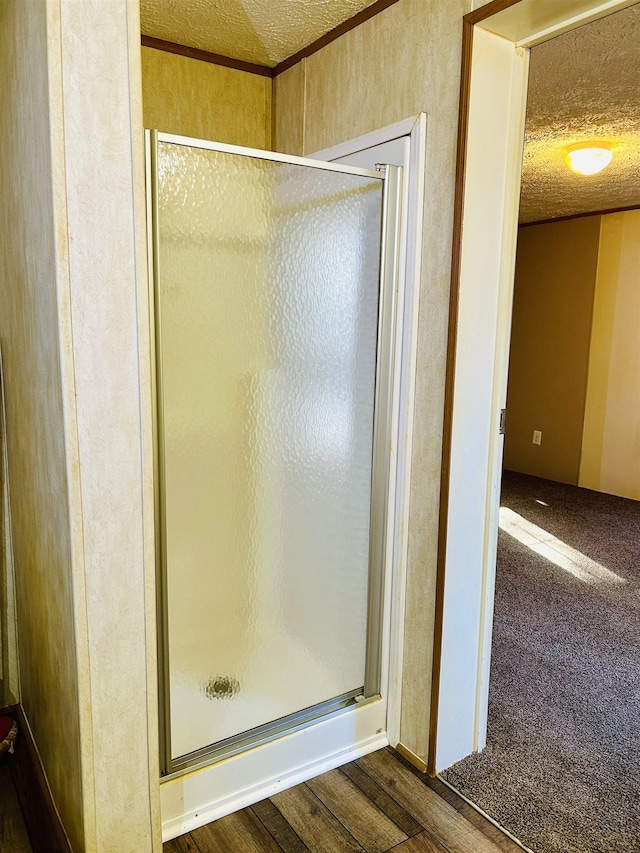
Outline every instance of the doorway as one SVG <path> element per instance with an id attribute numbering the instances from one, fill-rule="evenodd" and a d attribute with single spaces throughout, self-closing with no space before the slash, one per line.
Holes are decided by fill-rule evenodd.
<path id="1" fill-rule="evenodd" d="M 640 386 L 638 263 L 640 256 L 640 211 L 622 209 L 640 201 L 636 181 L 624 178 L 637 156 L 636 120 L 624 93 L 639 87 L 640 5 L 583 26 L 531 49 L 514 290 L 491 657 L 487 747 L 445 770 L 443 778 L 537 853 L 634 850 L 640 818 L 632 792 L 640 789 L 640 772 L 634 749 L 639 681 L 637 605 L 640 523 L 640 458 L 633 441 L 640 423 L 635 404 Z M 571 151 L 598 155 L 597 144 L 611 158 L 572 168 Z"/>
<path id="2" fill-rule="evenodd" d="M 572 596 L 567 601 L 567 612 L 573 612 L 578 600 L 592 601 L 585 594 L 588 587 L 595 587 L 599 589 L 601 595 L 605 595 L 606 590 L 610 590 L 606 594 L 607 602 L 614 588 L 618 588 L 629 580 L 628 575 L 624 568 L 620 569 L 620 555 L 613 552 L 621 549 L 611 547 L 612 554 L 608 556 L 599 547 L 601 543 L 595 542 L 588 543 L 588 534 L 580 535 L 577 529 L 567 536 L 567 524 L 572 512 L 563 515 L 560 511 L 561 504 L 567 504 L 567 495 L 563 494 L 571 490 L 562 486 L 559 491 L 552 483 L 536 480 L 528 483 L 531 488 L 525 490 L 525 483 L 520 482 L 521 489 L 526 491 L 527 499 L 537 502 L 537 508 L 532 505 L 529 509 L 523 509 L 524 505 L 514 493 L 514 484 L 518 480 L 513 478 L 508 479 L 503 508 L 500 510 L 501 522 L 500 526 L 505 532 L 500 535 L 518 542 L 518 546 L 526 557 L 527 549 L 542 554 L 546 553 L 557 575 L 558 587 L 562 589 L 566 586 L 577 585 Z M 472 739 L 475 738 L 474 750 L 480 750 L 486 745 L 486 717 L 482 717 L 486 712 L 485 700 L 488 687 L 488 658 L 491 646 L 491 624 L 493 613 L 493 601 L 494 585 L 493 580 L 494 552 L 495 542 L 491 539 L 497 532 L 497 517 L 498 498 L 500 491 L 500 474 L 502 455 L 502 439 L 496 430 L 495 438 L 491 434 L 488 441 L 492 447 L 493 457 L 490 452 L 481 463 L 488 463 L 482 488 L 484 497 L 480 498 L 480 493 L 476 494 L 476 499 L 479 503 L 480 512 L 484 514 L 484 526 L 482 543 L 475 552 L 478 566 L 484 566 L 484 581 L 477 575 L 473 576 L 478 580 L 480 585 L 484 584 L 485 593 L 484 598 L 480 594 L 473 603 L 479 608 L 476 612 L 480 629 L 480 649 L 484 644 L 484 652 L 486 656 L 483 663 L 482 651 L 477 659 L 478 667 L 474 680 L 476 710 L 475 729 Z M 496 281 L 503 280 L 503 298 L 509 300 L 508 305 L 499 298 L 495 304 L 498 308 L 492 316 L 495 322 L 492 338 L 482 336 L 486 329 L 486 325 L 481 325 L 480 337 L 488 346 L 491 340 L 491 358 L 493 365 L 493 371 L 497 370 L 497 365 L 502 365 L 502 369 L 506 369 L 510 328 L 510 303 L 512 292 L 510 285 L 513 279 L 513 261 L 515 253 L 515 224 L 512 218 L 511 226 L 514 230 L 513 232 L 503 231 L 500 243 L 494 243 L 493 248 L 496 252 L 494 259 L 499 263 L 492 269 Z M 583 434 L 583 424 L 585 388 L 580 391 L 582 398 L 582 414 L 578 413 L 574 432 L 577 432 L 577 452 L 575 446 L 570 454 L 559 451 L 564 457 L 561 462 L 568 463 L 572 471 L 573 481 L 566 479 L 563 482 L 572 482 L 578 486 L 578 468 L 580 468 L 580 485 L 590 488 L 598 488 L 583 481 L 583 468 L 589 468 L 580 464 L 580 444 Z M 604 269 L 606 265 L 600 257 L 596 259 L 599 229 L 599 221 L 586 223 L 585 228 L 593 232 L 595 226 L 596 240 L 588 239 L 588 251 L 579 251 L 579 257 L 573 259 L 576 268 L 582 263 L 588 263 L 588 256 L 592 258 L 594 270 L 597 263 L 598 270 Z M 516 170 L 515 176 L 513 172 L 506 180 L 502 190 L 503 196 L 500 211 L 494 211 L 497 218 L 503 216 L 503 224 L 509 218 L 510 210 L 509 204 L 513 202 L 513 194 L 518 192 L 520 184 L 519 175 Z M 519 90 L 516 98 L 511 91 L 511 105 L 504 113 L 505 126 L 523 128 L 523 116 L 521 112 L 523 101 Z M 490 61 L 491 47 L 489 43 L 484 41 L 486 32 L 478 29 L 473 35 L 474 40 L 479 35 L 479 40 L 476 46 L 478 50 L 479 74 L 487 73 Z M 528 51 L 518 53 L 519 49 L 527 43 L 526 33 L 522 32 L 523 38 L 521 42 L 511 45 L 511 51 L 515 46 L 515 53 L 510 57 L 506 55 L 502 56 L 504 74 L 508 71 L 509 63 L 513 62 L 516 66 L 521 60 L 526 63 L 528 56 Z M 549 436 L 544 429 L 536 429 L 533 435 L 533 453 L 539 453 L 540 441 L 544 442 L 546 436 L 549 449 L 553 449 L 557 436 L 555 430 L 550 430 Z M 515 738 L 521 732 L 525 732 L 535 712 L 530 701 L 524 698 L 524 684 L 522 685 L 523 705 L 520 720 L 520 732 L 513 732 Z M 520 669 L 522 677 L 526 680 L 525 655 L 511 653 L 511 675 L 514 680 L 514 685 L 518 684 Z M 584 315 L 585 309 L 589 315 L 585 319 L 585 324 L 586 345 L 581 348 L 585 350 L 584 358 L 585 364 L 583 378 L 586 382 L 587 375 L 586 360 L 588 356 L 590 327 L 591 323 L 590 311 L 591 303 L 580 306 Z M 524 454 L 523 458 L 531 456 L 532 446 L 530 423 L 528 422 L 527 434 L 524 438 L 523 450 Z M 598 598 L 596 594 L 596 603 L 584 608 L 586 613 L 590 607 L 594 612 L 594 623 L 608 611 L 601 602 L 602 608 L 597 605 Z M 584 502 L 580 503 L 580 499 L 588 497 L 584 494 L 579 495 L 580 490 L 575 489 L 572 495 L 576 505 L 580 504 L 584 513 L 588 515 L 592 510 Z M 477 103 L 478 111 L 473 118 L 475 122 L 475 132 L 482 124 L 484 114 L 489 112 L 489 105 L 485 102 L 481 113 Z M 503 587 L 500 591 L 500 606 L 496 611 L 496 618 L 503 622 L 505 618 L 504 601 L 505 591 Z M 553 228 L 569 230 L 579 230 L 580 222 L 574 219 L 575 226 L 569 221 L 557 223 Z M 565 235 L 557 238 L 562 241 L 562 253 L 566 262 L 570 263 L 568 256 L 570 252 L 568 242 Z M 544 313 L 557 314 L 557 305 L 555 310 L 551 299 L 547 299 L 540 309 Z M 501 394 L 506 394 L 506 371 L 498 381 L 494 372 L 492 382 L 500 384 Z M 567 474 L 555 476 L 541 470 L 527 472 L 541 477 L 548 476 L 552 479 L 563 479 Z M 576 26 L 576 21 L 570 22 L 565 21 L 557 30 L 552 30 L 553 35 Z M 545 31 L 544 36 L 539 31 L 536 37 L 531 36 L 531 43 L 542 42 L 549 38 L 550 33 Z M 528 402 L 534 393 L 531 380 L 523 390 Z M 527 357 L 533 365 L 540 362 L 539 353 L 537 360 L 535 352 L 528 352 Z M 493 397 L 493 406 L 497 408 L 496 402 L 500 404 L 500 408 L 504 407 L 505 396 Z M 544 650 L 545 655 L 551 656 L 553 648 L 550 638 Z M 597 643 L 594 639 L 594 655 L 598 661 L 604 660 L 606 656 L 595 651 Z M 551 254 L 551 249 L 547 247 L 539 256 L 546 261 Z M 513 455 L 514 447 L 507 454 L 508 467 L 513 467 Z M 599 11 L 601 15 L 614 11 L 611 4 L 607 4 L 606 10 L 603 6 Z M 569 773 L 571 780 L 582 790 L 583 786 L 581 781 L 574 778 L 575 774 Z M 600 530 L 596 516 L 591 514 L 593 530 Z M 465 270 L 463 265 L 461 280 L 466 274 L 468 283 L 472 281 L 472 274 Z M 517 154 L 517 140 L 514 138 L 511 153 L 515 158 Z M 568 430 L 572 425 L 568 416 L 563 419 L 563 426 Z M 579 630 L 579 612 L 574 618 L 576 637 Z M 567 844 L 560 849 L 572 849 L 570 840 L 563 837 L 562 842 Z M 470 113 L 469 132 L 469 143 L 473 136 L 472 117 Z M 625 501 L 623 500 L 618 503 L 621 517 L 625 515 L 624 510 Z M 605 240 L 605 252 L 608 238 L 607 233 L 610 227 L 606 226 L 602 233 Z M 538 672 L 544 688 L 544 672 L 542 667 L 538 666 Z M 609 532 L 613 536 L 613 531 L 603 530 L 600 538 L 603 542 Z M 516 301 L 515 314 L 522 313 L 522 305 Z M 532 307 L 530 303 L 525 312 L 528 320 L 531 316 Z M 584 849 L 587 844 L 588 833 L 585 831 L 585 841 L 582 847 L 578 843 L 578 849 Z M 532 227 L 532 233 L 537 230 L 552 226 L 540 225 Z M 598 332 L 598 321 L 594 316 L 594 335 Z M 521 791 L 521 795 L 529 803 L 529 798 L 524 792 L 526 783 Z M 504 631 L 502 635 L 498 635 L 499 644 L 502 648 L 504 637 Z M 633 823 L 628 828 L 633 834 L 637 829 L 637 818 L 634 830 Z M 514 399 L 511 395 L 507 406 L 511 410 Z M 504 190 L 511 193 L 510 202 L 505 198 Z M 474 248 L 478 250 L 478 244 L 470 249 L 468 243 L 466 249 L 472 253 Z M 607 715 L 612 720 L 616 715 L 611 707 L 611 713 Z M 457 775 L 454 767 L 449 773 L 448 777 Z M 567 672 L 567 683 L 564 690 L 569 691 L 569 676 Z M 477 166 L 470 154 L 467 164 L 471 161 L 473 166 Z M 581 727 L 586 736 L 588 723 Z M 584 426 L 585 441 L 588 432 L 586 422 Z M 509 433 L 509 411 L 507 417 L 507 433 Z M 611 695 L 611 701 L 616 704 L 613 698 L 616 694 L 615 689 Z M 623 809 L 625 797 L 623 794 L 620 798 Z M 508 632 L 513 643 L 514 636 L 513 631 Z M 544 757 L 541 751 L 538 758 L 543 762 Z M 591 8 L 592 17 L 597 17 L 596 12 Z M 575 320 L 576 312 L 572 311 L 570 316 Z M 452 453 L 454 459 L 458 451 L 454 448 Z M 589 665 L 597 668 L 598 664 L 594 661 Z M 623 830 L 620 834 L 620 839 L 626 838 Z M 565 323 L 565 332 L 570 327 L 570 323 Z M 542 427 L 544 423 L 536 423 L 534 427 Z M 540 288 L 544 288 L 546 282 L 540 282 Z M 540 513 L 548 519 L 546 525 Z M 580 22 L 584 23 L 589 19 L 589 15 Z M 612 504 L 617 500 L 613 498 L 608 502 Z M 557 631 L 561 634 L 561 627 L 559 623 Z M 542 10 L 544 4 L 540 4 L 538 11 Z M 598 714 L 597 708 L 594 708 L 594 716 Z M 472 763 L 476 758 L 470 758 L 468 763 Z M 622 840 L 623 849 L 627 849 L 624 841 Z M 529 12 L 533 8 L 533 4 L 529 4 Z M 476 349 L 476 355 L 481 352 L 481 349 Z M 628 775 L 623 771 L 619 775 L 623 776 Z M 544 778 L 550 783 L 547 773 Z M 558 365 L 557 374 L 560 370 L 562 365 Z M 494 395 L 497 387 L 493 384 Z M 612 214 L 611 219 L 620 214 Z M 602 216 L 603 222 L 609 218 Z M 470 348 L 470 342 L 467 341 L 466 346 Z M 562 437 L 568 441 L 570 437 L 565 436 Z M 471 464 L 481 464 L 477 460 Z M 512 341 L 512 354 L 514 345 L 515 341 Z M 523 626 L 520 633 L 525 634 Z M 487 186 L 485 183 L 482 187 L 486 190 Z M 476 286 L 480 283 L 476 277 Z M 552 519 L 557 517 L 555 525 Z M 574 659 L 579 660 L 580 653 Z M 600 739 L 606 742 L 606 736 Z M 533 491 L 538 491 L 534 498 Z M 543 565 L 542 572 L 547 571 Z M 611 669 L 605 666 L 605 670 L 609 671 Z M 558 692 L 563 693 L 562 686 Z M 608 504 L 606 497 L 603 503 Z M 549 341 L 549 349 L 553 342 Z M 518 594 L 517 590 L 513 590 L 514 594 Z M 589 700 L 585 696 L 584 703 Z M 466 301 L 462 298 L 461 305 Z M 501 49 L 496 45 L 496 51 Z M 575 352 L 571 355 L 581 355 Z M 540 589 L 540 595 L 545 594 Z M 623 618 L 621 611 L 619 619 Z M 528 806 L 523 806 L 525 812 Z M 454 504 L 450 503 L 450 510 Z M 636 836 L 629 835 L 629 839 Z M 584 446 L 583 449 L 583 462 L 584 460 Z M 504 626 L 501 623 L 500 631 Z M 613 231 L 617 229 L 612 225 Z M 621 671 L 625 670 L 623 664 Z M 514 23 L 515 17 L 510 22 Z M 464 308 L 469 308 L 467 303 Z M 515 8 L 516 4 L 510 4 Z M 553 319 L 558 320 L 557 315 Z M 493 424 L 495 422 L 495 410 Z M 524 470 L 517 467 L 516 470 Z M 560 613 L 557 620 L 560 621 Z M 607 678 L 603 671 L 603 677 Z M 599 220 L 598 216 L 593 219 Z M 477 338 L 474 343 L 478 344 Z M 601 701 L 605 702 L 604 696 Z M 459 760 L 454 757 L 453 761 Z M 549 796 L 553 797 L 551 791 Z M 462 357 L 466 358 L 463 352 Z M 607 634 L 603 629 L 602 633 Z M 596 249 L 594 254 L 594 244 Z M 457 476 L 460 471 L 456 471 Z M 550 636 L 554 633 L 550 631 Z M 508 828 L 513 828 L 507 824 Z M 623 4 L 627 6 L 632 4 Z M 613 528 L 613 519 L 611 523 Z M 550 457 L 547 461 L 551 461 Z M 608 511 L 612 511 L 610 507 Z M 625 680 L 629 683 L 629 679 Z"/>
<path id="3" fill-rule="evenodd" d="M 634 4 L 630 2 L 577 2 L 560 5 L 542 0 L 491 3 L 465 17 L 463 77 L 458 165 L 458 188 L 450 324 L 450 338 L 441 511 L 437 630 L 440 635 L 440 653 L 434 661 L 435 681 L 433 707 L 437 712 L 437 727 L 430 754 L 431 769 L 440 771 L 486 745 L 490 653 L 503 438 L 500 430 L 501 410 L 505 407 L 510 328 L 529 48 L 589 21 Z"/>

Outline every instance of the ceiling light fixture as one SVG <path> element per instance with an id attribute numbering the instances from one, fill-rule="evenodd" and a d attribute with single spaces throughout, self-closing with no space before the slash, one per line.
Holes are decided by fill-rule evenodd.
<path id="1" fill-rule="evenodd" d="M 569 148 L 565 158 L 565 162 L 572 171 L 582 175 L 592 175 L 601 171 L 609 165 L 612 159 L 612 152 L 606 147 L 600 145 L 596 146 L 592 144 L 585 144 Z"/>

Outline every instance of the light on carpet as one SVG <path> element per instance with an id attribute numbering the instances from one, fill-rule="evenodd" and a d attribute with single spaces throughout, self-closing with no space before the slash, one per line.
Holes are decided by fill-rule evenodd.
<path id="1" fill-rule="evenodd" d="M 587 584 L 596 584 L 600 583 L 615 585 L 625 583 L 625 580 L 613 572 L 557 538 L 547 531 L 530 522 L 507 507 L 501 507 L 499 513 L 499 525 L 500 529 L 558 567 L 568 572 Z"/>

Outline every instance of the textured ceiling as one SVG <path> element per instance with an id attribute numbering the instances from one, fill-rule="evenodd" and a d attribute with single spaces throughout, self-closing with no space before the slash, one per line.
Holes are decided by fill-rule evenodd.
<path id="1" fill-rule="evenodd" d="M 143 34 L 251 62 L 271 66 L 289 57 L 373 3 L 375 0 L 141 0 L 141 29 Z"/>
<path id="2" fill-rule="evenodd" d="M 531 57 L 520 217 L 523 222 L 640 204 L 640 3 L 533 48 Z M 144 34 L 255 63 L 274 66 L 371 4 L 375 0 L 141 0 L 141 29 Z M 583 141 L 605 141 L 615 154 L 612 164 L 599 175 L 585 177 L 569 172 L 563 160 L 568 146 Z"/>
<path id="3" fill-rule="evenodd" d="M 520 217 L 523 222 L 640 204 L 640 3 L 533 48 L 531 58 Z M 587 177 L 570 172 L 563 161 L 568 146 L 583 141 L 601 141 L 609 144 L 614 156 L 612 164 L 599 174 Z"/>

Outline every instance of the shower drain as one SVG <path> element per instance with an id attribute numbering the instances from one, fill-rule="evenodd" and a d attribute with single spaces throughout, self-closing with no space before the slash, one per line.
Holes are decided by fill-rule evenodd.
<path id="1" fill-rule="evenodd" d="M 214 676 L 205 681 L 202 686 L 202 691 L 209 699 L 226 699 L 231 698 L 239 692 L 240 686 L 238 679 L 228 676 Z"/>

